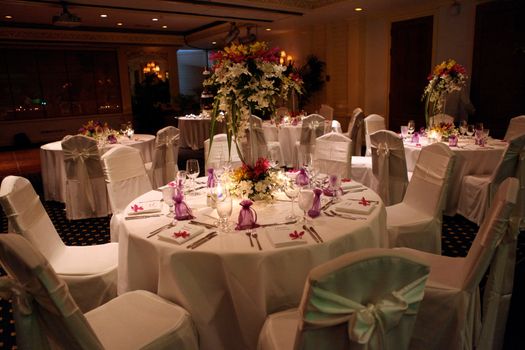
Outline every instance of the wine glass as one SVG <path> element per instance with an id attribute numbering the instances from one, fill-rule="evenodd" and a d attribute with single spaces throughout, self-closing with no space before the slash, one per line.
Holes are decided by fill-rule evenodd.
<path id="1" fill-rule="evenodd" d="M 227 191 L 219 191 L 221 192 L 216 192 L 214 197 L 217 214 L 219 215 L 218 228 L 224 232 L 228 232 L 229 230 L 228 220 L 231 215 L 232 211 L 232 201 L 231 197 Z"/>
<path id="2" fill-rule="evenodd" d="M 341 186 L 341 177 L 337 175 L 330 175 L 329 179 L 329 183 L 332 191 L 333 201 L 334 203 L 339 201 L 339 193 Z"/>
<path id="3" fill-rule="evenodd" d="M 467 136 L 471 138 L 474 134 L 475 130 L 474 125 L 470 124 L 467 126 L 467 130 L 466 132 Z"/>
<path id="4" fill-rule="evenodd" d="M 303 210 L 303 223 L 307 223 L 307 214 L 308 210 L 312 207 L 314 199 L 314 194 L 312 189 L 308 189 L 304 188 L 299 191 L 298 200 L 299 207 Z"/>
<path id="5" fill-rule="evenodd" d="M 176 174 L 176 181 L 175 188 L 176 186 L 179 190 L 184 191 L 184 187 L 187 177 L 187 172 L 184 170 L 178 170 Z"/>
<path id="6" fill-rule="evenodd" d="M 166 203 L 169 207 L 169 211 L 167 215 L 166 213 L 166 216 L 172 218 L 175 216 L 173 211 L 174 205 L 174 201 L 173 196 L 174 198 L 174 192 L 175 188 L 170 186 L 166 186 L 165 188 L 162 188 L 162 194 L 164 203 Z"/>
<path id="7" fill-rule="evenodd" d="M 196 195 L 195 188 L 195 180 L 198 176 L 200 171 L 199 166 L 199 164 L 197 159 L 188 159 L 186 163 L 186 169 L 187 175 L 190 179 L 191 183 L 191 191 L 192 195 Z"/>
<path id="8" fill-rule="evenodd" d="M 408 134 L 411 135 L 414 133 L 415 129 L 415 121 L 413 120 L 409 120 L 407 124 L 408 130 Z"/>
<path id="9" fill-rule="evenodd" d="M 401 135 L 404 141 L 407 140 L 408 134 L 409 136 L 408 129 L 408 125 L 403 125 L 400 127 L 401 133 Z"/>
<path id="10" fill-rule="evenodd" d="M 459 126 L 459 130 L 461 135 L 466 135 L 467 131 L 467 129 L 468 125 L 466 120 L 461 120 Z"/>
<path id="11" fill-rule="evenodd" d="M 286 182 L 284 189 L 284 191 L 286 195 L 290 200 L 291 198 L 291 210 L 290 214 L 285 218 L 291 220 L 296 219 L 296 216 L 294 212 L 294 203 L 299 194 L 300 188 L 291 178 L 290 180 Z"/>

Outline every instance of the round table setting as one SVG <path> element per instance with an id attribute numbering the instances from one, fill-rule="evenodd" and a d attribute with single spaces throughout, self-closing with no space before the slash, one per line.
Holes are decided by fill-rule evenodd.
<path id="1" fill-rule="evenodd" d="M 456 146 L 449 146 L 456 156 L 449 183 L 449 187 L 444 214 L 451 216 L 456 215 L 460 192 L 462 178 L 467 175 L 473 175 L 492 174 L 499 163 L 508 143 L 500 140 L 489 138 L 485 146 L 476 145 L 474 138 L 464 137 L 460 137 Z M 407 168 L 408 172 L 413 172 L 420 153 L 422 148 L 428 145 L 428 141 L 423 139 L 418 143 L 405 141 L 404 145 Z"/>
<path id="2" fill-rule="evenodd" d="M 255 201 L 252 206 L 256 213 L 259 227 L 247 230 L 233 230 L 241 209 L 238 199 L 233 201 L 233 211 L 229 219 L 231 228 L 227 233 L 215 226 L 218 218 L 216 210 L 208 206 L 208 190 L 205 186 L 206 178 L 198 178 L 196 195 L 187 194 L 183 200 L 193 210 L 193 221 L 174 221 L 167 216 L 168 208 L 159 189 L 153 190 L 137 198 L 129 204 L 130 212 L 116 219 L 119 235 L 119 293 L 140 289 L 149 290 L 182 306 L 189 311 L 198 329 L 202 349 L 255 349 L 260 329 L 267 315 L 276 311 L 298 305 L 308 273 L 315 266 L 348 252 L 369 247 L 387 247 L 386 218 L 385 207 L 376 193 L 362 185 L 356 186 L 343 195 L 338 203 L 329 203 L 330 197 L 321 196 L 321 203 L 326 211 L 322 211 L 320 216 L 303 223 L 297 204 L 294 210 L 298 217 L 295 222 L 288 219 L 292 205 L 285 195 L 279 192 L 273 202 Z M 339 205 L 356 203 L 364 199 L 373 205 L 366 214 L 342 214 L 337 211 Z M 133 208 L 156 208 L 141 215 L 134 215 Z M 313 228 L 318 236 L 307 229 Z"/>
<path id="3" fill-rule="evenodd" d="M 66 176 L 64 162 L 64 156 L 60 140 L 40 146 L 40 153 L 42 176 L 44 195 L 45 200 L 49 200 L 61 202 L 66 202 Z M 114 144 L 106 143 L 100 150 L 101 155 L 117 144 L 129 146 L 140 150 L 144 162 L 151 162 L 153 157 L 155 142 L 155 136 L 147 134 L 135 134 L 132 138 L 121 136 L 117 137 L 117 143 Z"/>

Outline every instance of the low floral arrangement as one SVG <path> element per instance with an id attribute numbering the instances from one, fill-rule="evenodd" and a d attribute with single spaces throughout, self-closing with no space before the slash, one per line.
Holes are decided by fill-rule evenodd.
<path id="1" fill-rule="evenodd" d="M 285 184 L 286 177 L 277 170 L 271 167 L 268 159 L 263 158 L 259 158 L 253 167 L 244 163 L 241 167 L 235 169 L 228 174 L 230 184 L 229 189 L 231 194 L 240 198 L 247 197 L 252 200 L 265 200 L 269 201 L 273 199 L 273 194 Z"/>
<path id="2" fill-rule="evenodd" d="M 435 125 L 432 127 L 427 131 L 427 135 L 431 132 L 437 133 L 441 135 L 442 137 L 446 139 L 453 135 L 458 136 L 459 132 L 457 128 L 455 128 L 454 124 L 450 123 L 441 122 L 439 125 Z"/>
<path id="3" fill-rule="evenodd" d="M 425 88 L 421 99 L 425 101 L 425 114 L 427 125 L 429 124 L 429 117 L 442 112 L 444 107 L 447 94 L 453 91 L 460 90 L 464 87 L 468 78 L 465 68 L 452 59 L 449 59 L 436 66 L 428 77 L 428 84 Z"/>
<path id="4" fill-rule="evenodd" d="M 96 121 L 91 120 L 87 123 L 82 125 L 82 127 L 78 130 L 79 134 L 87 136 L 93 138 L 97 140 L 103 140 L 113 144 L 113 143 L 117 143 L 117 138 L 118 132 L 110 128 L 106 122 Z"/>
<path id="5" fill-rule="evenodd" d="M 216 91 L 211 118 L 211 134 L 215 135 L 215 122 L 225 122 L 229 144 L 231 148 L 231 141 L 239 142 L 244 138 L 248 120 L 252 114 L 259 114 L 274 115 L 275 107 L 279 99 L 286 100 L 292 91 L 302 94 L 302 80 L 291 64 L 287 65 L 279 64 L 280 53 L 278 48 L 269 48 L 266 42 L 256 42 L 248 45 L 240 44 L 232 44 L 220 51 L 215 52 L 210 56 L 214 63 L 211 76 L 203 82 L 204 87 Z M 243 154 L 240 159 L 244 161 Z"/>

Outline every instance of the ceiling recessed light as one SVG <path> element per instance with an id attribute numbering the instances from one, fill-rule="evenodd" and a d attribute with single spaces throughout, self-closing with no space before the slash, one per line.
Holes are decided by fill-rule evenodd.
<path id="1" fill-rule="evenodd" d="M 122 22 L 118 22 L 117 25 L 117 26 L 121 26 L 124 24 Z"/>
<path id="2" fill-rule="evenodd" d="M 213 41 L 212 44 L 215 45 L 218 43 L 215 41 Z"/>
<path id="3" fill-rule="evenodd" d="M 152 18 L 152 21 L 157 21 L 160 19 L 156 18 Z"/>
<path id="4" fill-rule="evenodd" d="M 363 8 L 359 7 L 355 7 L 357 8 L 354 8 L 354 11 L 358 12 L 363 11 Z"/>
<path id="5" fill-rule="evenodd" d="M 163 25 L 163 26 L 161 27 L 165 29 L 169 27 L 167 25 Z"/>
<path id="6" fill-rule="evenodd" d="M 4 17 L 7 19 L 11 19 L 14 18 L 10 15 L 5 15 Z"/>
<path id="7" fill-rule="evenodd" d="M 106 14 L 101 14 L 100 17 L 102 18 L 106 18 L 109 16 Z"/>
<path id="8" fill-rule="evenodd" d="M 273 29 L 269 28 L 264 29 L 267 31 L 271 31 Z"/>

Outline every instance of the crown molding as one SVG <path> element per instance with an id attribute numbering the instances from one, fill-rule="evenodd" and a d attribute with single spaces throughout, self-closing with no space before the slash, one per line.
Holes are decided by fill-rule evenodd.
<path id="1" fill-rule="evenodd" d="M 184 42 L 183 37 L 178 35 L 161 35 L 151 34 L 129 33 L 101 32 L 78 31 L 56 30 L 43 30 L 24 28 L 18 28 L 0 27 L 0 40 L 17 41 L 33 41 L 56 42 L 71 42 L 94 43 L 102 43 L 140 45 L 183 46 Z"/>

